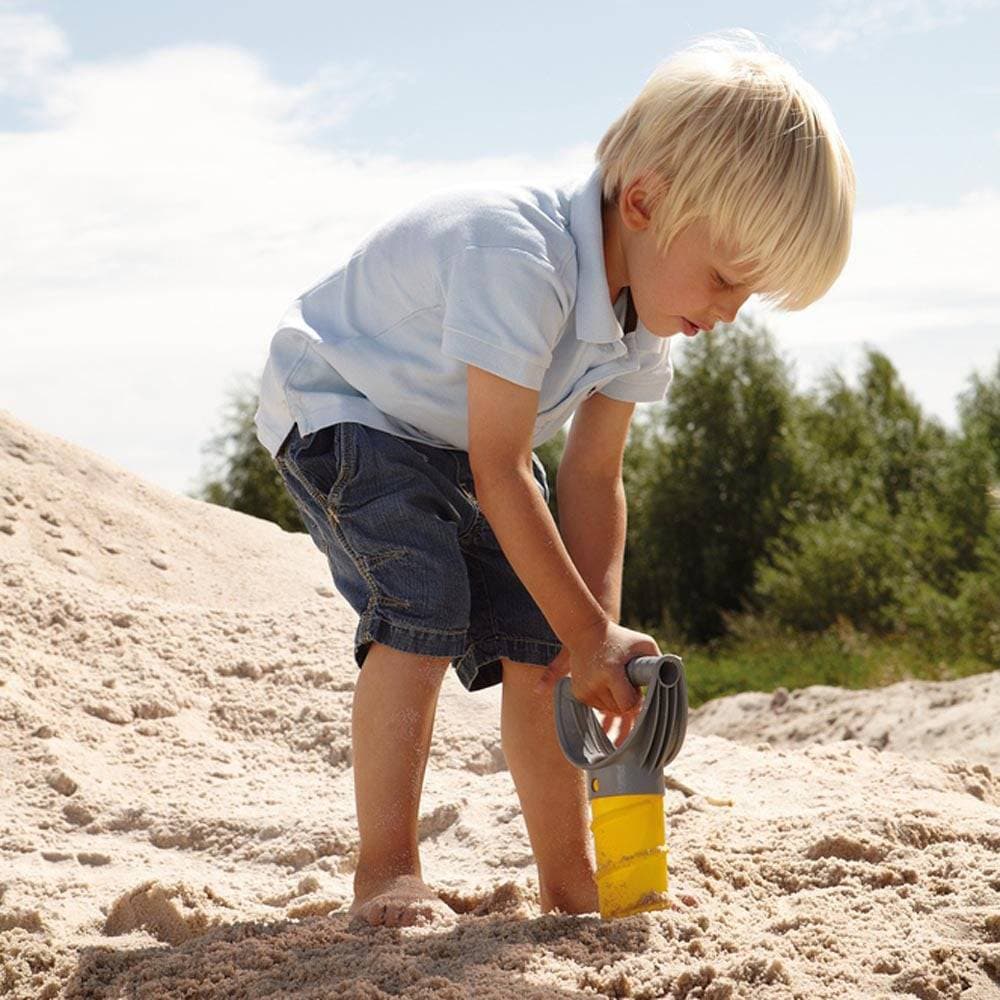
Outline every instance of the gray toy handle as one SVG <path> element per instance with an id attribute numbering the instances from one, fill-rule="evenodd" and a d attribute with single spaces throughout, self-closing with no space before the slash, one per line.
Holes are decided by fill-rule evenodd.
<path id="1" fill-rule="evenodd" d="M 634 686 L 646 688 L 640 711 L 628 736 L 621 746 L 616 748 L 598 723 L 592 708 L 573 697 L 570 676 L 562 677 L 557 683 L 554 695 L 555 720 L 559 742 L 567 759 L 576 766 L 587 770 L 589 796 L 621 794 L 663 793 L 663 768 L 678 754 L 686 734 L 687 706 L 686 680 L 681 659 L 672 653 L 659 656 L 644 655 L 632 658 L 625 665 L 626 676 Z"/>
<path id="2" fill-rule="evenodd" d="M 628 661 L 625 668 L 626 676 L 635 687 L 648 687 L 658 675 L 665 684 L 672 685 L 677 683 L 679 671 L 677 658 L 668 654 L 664 656 L 647 655 L 636 657 Z"/>

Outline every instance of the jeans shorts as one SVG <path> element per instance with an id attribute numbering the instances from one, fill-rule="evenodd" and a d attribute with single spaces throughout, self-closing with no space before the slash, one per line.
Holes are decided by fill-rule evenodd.
<path id="1" fill-rule="evenodd" d="M 449 658 L 464 687 L 471 692 L 502 681 L 501 658 L 545 667 L 563 647 L 533 598 L 515 573 L 477 502 L 468 452 L 425 445 L 357 422 L 338 422 L 301 437 L 295 425 L 277 453 L 275 463 L 315 544 L 327 558 L 336 588 L 358 614 L 354 656 L 359 670 L 373 640 L 402 651 Z M 536 454 L 531 455 L 536 481 L 547 502 L 550 496 L 544 467 Z"/>

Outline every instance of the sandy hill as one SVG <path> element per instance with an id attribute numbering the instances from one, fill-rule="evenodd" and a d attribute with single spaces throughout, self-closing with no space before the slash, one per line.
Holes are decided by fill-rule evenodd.
<path id="1" fill-rule="evenodd" d="M 424 875 L 457 912 L 452 926 L 350 929 L 346 914 L 356 853 L 350 741 L 354 614 L 330 586 L 326 563 L 306 536 L 155 488 L 95 455 L 0 413 L 0 997 L 166 997 L 653 998 L 987 998 L 1000 996 L 1000 826 L 996 675 L 863 693 L 826 688 L 724 699 L 695 712 L 666 796 L 672 896 L 691 895 L 696 905 L 608 922 L 593 916 L 540 915 L 531 851 L 499 740 L 499 689 L 469 695 L 450 673 L 441 695 L 420 823 Z"/>

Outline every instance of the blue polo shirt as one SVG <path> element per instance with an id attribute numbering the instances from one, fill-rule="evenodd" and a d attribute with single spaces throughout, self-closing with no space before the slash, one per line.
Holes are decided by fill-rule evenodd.
<path id="1" fill-rule="evenodd" d="M 287 310 L 270 344 L 255 421 L 259 440 L 274 456 L 295 422 L 302 435 L 339 422 L 354 421 L 432 446 L 469 450 L 466 366 L 471 364 L 540 393 L 532 449 L 555 435 L 586 397 L 596 391 L 620 401 L 651 402 L 663 399 L 671 382 L 670 339 L 652 335 L 640 322 L 632 332 L 623 331 L 626 294 L 611 304 L 604 260 L 599 166 L 583 180 L 552 186 L 501 185 L 462 187 L 427 198 L 370 233 L 346 263 L 297 298 Z"/>

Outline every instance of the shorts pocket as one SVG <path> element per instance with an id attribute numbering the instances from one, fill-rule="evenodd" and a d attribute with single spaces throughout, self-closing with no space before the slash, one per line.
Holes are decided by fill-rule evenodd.
<path id="1" fill-rule="evenodd" d="M 341 422 L 320 429 L 293 440 L 289 445 L 285 457 L 286 462 L 293 468 L 299 479 L 318 503 L 332 515 L 344 489 L 357 475 L 357 449 L 353 432 L 355 425 L 349 422 Z"/>

